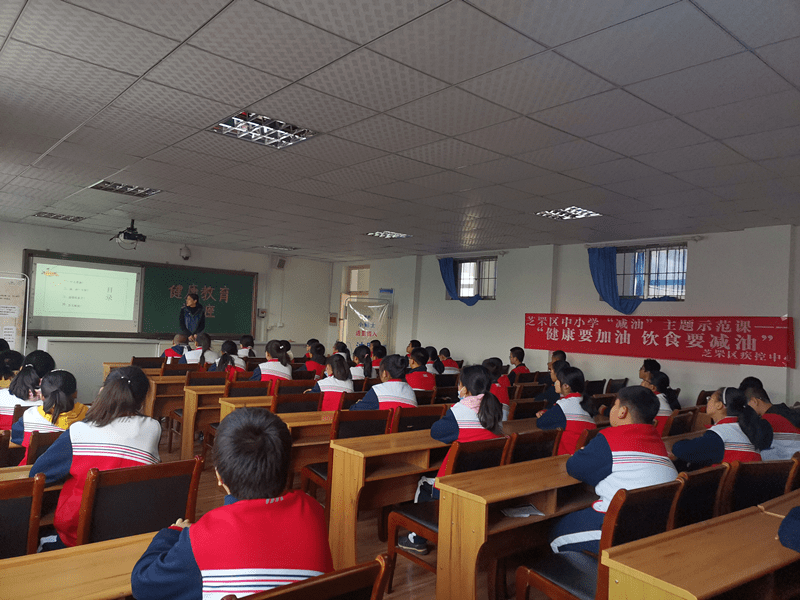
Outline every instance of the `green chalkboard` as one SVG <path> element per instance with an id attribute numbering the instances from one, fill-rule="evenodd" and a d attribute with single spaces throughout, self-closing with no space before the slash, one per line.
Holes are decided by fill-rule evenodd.
<path id="1" fill-rule="evenodd" d="M 206 311 L 206 332 L 210 334 L 238 336 L 252 332 L 253 328 L 257 274 L 251 273 L 218 271 L 147 265 L 144 269 L 144 279 L 142 291 L 142 313 L 141 332 L 174 335 L 178 330 L 178 315 L 188 293 L 197 293 Z"/>

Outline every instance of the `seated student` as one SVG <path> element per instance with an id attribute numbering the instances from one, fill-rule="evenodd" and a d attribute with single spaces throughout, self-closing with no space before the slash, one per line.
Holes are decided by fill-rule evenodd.
<path id="1" fill-rule="evenodd" d="M 426 370 L 433 375 L 442 374 L 444 371 L 444 366 L 439 358 L 438 352 L 436 348 L 431 346 L 424 348 L 428 355 L 428 359 L 426 365 Z"/>
<path id="2" fill-rule="evenodd" d="M 408 359 L 397 354 L 385 357 L 381 362 L 379 369 L 379 376 L 382 383 L 373 386 L 368 390 L 363 398 L 351 406 L 350 410 L 378 410 L 393 409 L 400 406 L 406 407 L 417 406 L 416 397 L 412 388 L 404 379 L 404 374 L 408 364 Z"/>
<path id="3" fill-rule="evenodd" d="M 369 344 L 370 349 L 371 353 L 374 353 L 375 349 L 380 346 L 382 345 L 380 341 L 377 338 L 370 341 Z"/>
<path id="4" fill-rule="evenodd" d="M 464 368 L 459 381 L 459 402 L 448 409 L 444 416 L 431 427 L 431 437 L 444 443 L 477 441 L 491 439 L 502 436 L 502 406 L 491 390 L 492 378 L 488 371 L 481 365 L 472 365 Z M 427 539 L 411 533 L 398 539 L 398 546 L 406 550 L 422 555 L 428 554 Z M 439 490 L 434 486 L 435 478 L 422 477 L 419 482 L 415 502 L 431 501 L 440 498 Z M 436 476 L 443 476 L 451 456 L 449 450 Z"/>
<path id="5" fill-rule="evenodd" d="M 291 342 L 288 340 L 280 340 L 281 343 L 287 348 L 286 353 L 287 358 L 289 362 L 293 362 L 294 360 L 293 352 L 291 349 Z"/>
<path id="6" fill-rule="evenodd" d="M 762 461 L 760 452 L 772 446 L 773 434 L 770 424 L 761 418 L 747 403 L 747 399 L 744 393 L 736 388 L 727 387 L 719 389 L 713 393 L 707 404 L 706 411 L 715 424 L 706 431 L 702 437 L 675 442 L 672 449 L 674 456 L 691 464 L 696 468 L 737 460 L 741 462 L 755 462 Z"/>
<path id="7" fill-rule="evenodd" d="M 410 358 L 411 352 L 416 348 L 421 348 L 421 341 L 412 339 L 407 346 L 406 351 L 406 358 Z"/>
<path id="8" fill-rule="evenodd" d="M 503 413 L 502 420 L 505 421 L 507 420 L 510 408 L 510 401 L 508 393 L 508 387 L 500 384 L 498 379 L 503 375 L 502 370 L 503 365 L 502 360 L 498 357 L 494 357 L 483 360 L 482 365 L 487 371 L 492 379 L 491 393 L 496 397 L 501 404 Z"/>
<path id="9" fill-rule="evenodd" d="M 645 359 L 639 371 L 639 378 L 641 381 L 645 381 L 649 380 L 650 374 L 661 371 L 661 366 L 659 362 L 653 359 Z"/>
<path id="10" fill-rule="evenodd" d="M 509 361 L 512 367 L 508 374 L 503 376 L 504 378 L 501 384 L 505 381 L 507 381 L 509 387 L 515 384 L 517 373 L 530 373 L 529 369 L 523 363 L 525 354 L 523 349 L 519 347 L 514 347 L 510 349 Z"/>
<path id="11" fill-rule="evenodd" d="M 373 370 L 378 370 L 380 366 L 381 362 L 387 355 L 387 351 L 386 347 L 382 345 L 378 345 L 377 347 L 373 348 L 372 355 L 373 358 L 372 363 Z"/>
<path id="12" fill-rule="evenodd" d="M 188 339 L 186 335 L 180 334 L 176 334 L 173 338 L 172 342 L 173 346 L 165 350 L 160 356 L 168 358 L 167 362 L 170 362 L 174 358 L 180 358 L 188 348 Z"/>
<path id="13" fill-rule="evenodd" d="M 372 377 L 372 358 L 369 345 L 360 345 L 354 350 L 353 355 L 355 366 L 350 367 L 351 378 L 355 381 L 361 380 Z"/>
<path id="14" fill-rule="evenodd" d="M 315 338 L 312 338 L 307 341 L 306 348 L 305 358 L 309 359 L 313 356 L 311 350 L 313 345 L 319 343 L 319 340 Z"/>
<path id="15" fill-rule="evenodd" d="M 148 377 L 137 366 L 127 366 L 111 371 L 83 420 L 73 424 L 34 463 L 29 476 L 44 472 L 48 485 L 66 480 L 59 496 L 54 522 L 57 535 L 50 539 L 43 539 L 43 548 L 50 550 L 75 545 L 80 505 L 87 474 L 92 467 L 105 470 L 159 463 L 158 445 L 161 435 L 161 426 L 158 421 L 142 415 L 141 411 L 149 386 Z"/>
<path id="16" fill-rule="evenodd" d="M 3 338 L 0 338 L 0 352 L 4 352 L 5 351 L 10 350 L 10 346 L 7 341 Z"/>
<path id="17" fill-rule="evenodd" d="M 195 350 L 186 350 L 178 362 L 182 364 L 215 364 L 221 356 L 218 353 L 210 349 L 211 345 L 211 338 L 206 332 L 201 332 L 196 335 Z"/>
<path id="18" fill-rule="evenodd" d="M 323 392 L 323 397 L 321 410 L 325 411 L 338 410 L 342 394 L 353 392 L 354 390 L 353 380 L 350 374 L 350 371 L 344 358 L 341 354 L 334 354 L 326 360 L 326 377 L 316 382 L 313 388 L 305 393 L 313 393 Z"/>
<path id="19" fill-rule="evenodd" d="M 34 406 L 25 411 L 22 417 L 12 427 L 11 442 L 24 446 L 26 450 L 21 465 L 27 464 L 27 451 L 32 433 L 36 431 L 45 433 L 62 432 L 68 429 L 73 423 L 83 420 L 88 410 L 86 406 L 75 401 L 77 394 L 77 384 L 74 376 L 68 371 L 56 369 L 45 375 L 41 381 L 41 393 L 43 400 L 42 406 Z"/>
<path id="20" fill-rule="evenodd" d="M 434 389 L 435 385 L 435 377 L 427 371 L 426 366 L 428 356 L 426 352 L 422 347 L 412 349 L 409 361 L 410 370 L 405 377 L 407 383 L 415 390 L 429 391 Z"/>
<path id="21" fill-rule="evenodd" d="M 672 481 L 679 475 L 668 456 L 665 446 L 652 424 L 658 410 L 658 401 L 651 391 L 641 386 L 632 386 L 621 389 L 609 414 L 611 427 L 605 428 L 584 448 L 576 452 L 567 462 L 567 472 L 573 477 L 595 487 L 595 492 L 600 498 L 592 507 L 567 515 L 555 524 L 551 533 L 551 547 L 554 552 L 579 551 L 599 552 L 599 543 L 604 516 L 613 497 L 619 489 L 631 490 Z"/>
<path id="22" fill-rule="evenodd" d="M 207 512 L 194 525 L 182 519 L 157 534 L 133 569 L 131 580 L 132 592 L 138 600 L 153 600 L 167 598 L 174 600 L 217 600 L 230 594 L 241 597 L 333 571 L 324 511 L 317 501 L 298 490 L 286 490 L 292 443 L 291 433 L 279 417 L 262 408 L 241 408 L 226 416 L 219 425 L 214 444 L 214 461 L 218 483 L 226 492 L 224 505 Z"/>
<path id="23" fill-rule="evenodd" d="M 348 365 L 351 361 L 351 356 L 350 351 L 345 342 L 338 341 L 334 343 L 333 349 L 333 353 L 342 355 Z"/>
<path id="24" fill-rule="evenodd" d="M 583 430 L 597 428 L 593 418 L 594 412 L 594 407 L 590 399 L 584 394 L 585 380 L 581 370 L 573 367 L 565 367 L 557 372 L 555 388 L 561 397 L 553 407 L 537 414 L 537 425 L 540 429 L 548 430 L 561 428 L 563 431 L 557 454 L 574 454 L 579 436 Z"/>
<path id="25" fill-rule="evenodd" d="M 323 377 L 325 372 L 325 364 L 326 360 L 325 353 L 325 346 L 318 342 L 311 346 L 311 355 L 300 369 L 300 370 L 313 371 L 315 372 L 315 379 L 319 379 Z"/>
<path id="26" fill-rule="evenodd" d="M 41 350 L 37 350 L 28 354 L 24 359 L 24 365 L 13 378 L 8 388 L 0 389 L 0 430 L 10 430 L 12 426 L 13 414 L 15 405 L 28 406 L 40 406 L 42 401 L 39 389 L 41 378 L 55 368 L 55 362 L 50 354 Z"/>
<path id="27" fill-rule="evenodd" d="M 254 339 L 252 335 L 246 334 L 241 336 L 239 344 L 238 355 L 242 358 L 254 358 L 256 355 L 254 349 Z"/>
<path id="28" fill-rule="evenodd" d="M 550 409 L 558 400 L 560 398 L 560 394 L 555 390 L 555 383 L 557 379 L 557 372 L 562 369 L 571 366 L 566 360 L 555 360 L 549 364 L 550 377 L 552 382 L 552 384 L 534 398 L 535 401 L 546 401 L 545 409 Z"/>
<path id="29" fill-rule="evenodd" d="M 282 341 L 273 339 L 267 342 L 265 349 L 266 362 L 259 364 L 254 371 L 253 376 L 249 379 L 253 381 L 292 380 L 292 369 L 287 356 L 288 344 Z"/>
<path id="30" fill-rule="evenodd" d="M 226 340 L 221 347 L 222 354 L 213 365 L 208 368 L 208 372 L 225 371 L 228 375 L 228 380 L 235 381 L 235 372 L 246 372 L 246 364 L 244 360 L 238 356 L 238 350 L 235 342 L 231 340 Z"/>
<path id="31" fill-rule="evenodd" d="M 561 350 L 556 350 L 551 353 L 551 359 L 548 365 L 548 369 L 553 362 L 560 361 L 567 361 L 567 356 L 565 352 Z"/>
<path id="32" fill-rule="evenodd" d="M 649 389 L 655 394 L 659 401 L 659 410 L 655 419 L 656 423 L 656 428 L 659 435 L 663 435 L 664 428 L 673 411 L 681 408 L 680 404 L 671 392 L 669 377 L 664 373 L 660 371 L 649 373 L 649 379 L 642 380 L 641 385 Z"/>
<path id="33" fill-rule="evenodd" d="M 761 380 L 753 376 L 749 376 L 745 377 L 739 385 L 738 390 L 746 392 L 749 388 L 758 389 L 765 389 Z"/>
<path id="34" fill-rule="evenodd" d="M 754 411 L 771 425 L 773 432 L 773 441 L 770 447 L 761 451 L 762 460 L 790 460 L 795 452 L 800 451 L 800 411 L 794 410 L 783 404 L 772 404 L 766 391 L 760 388 L 748 388 L 745 393 L 749 405 Z"/>
<path id="35" fill-rule="evenodd" d="M 0 389 L 4 389 L 8 388 L 16 373 L 22 368 L 24 359 L 22 354 L 13 350 L 0 351 Z"/>
<path id="36" fill-rule="evenodd" d="M 457 362 L 451 358 L 450 350 L 445 347 L 440 349 L 439 354 L 439 358 L 444 368 L 442 374 L 460 374 L 460 369 Z"/>

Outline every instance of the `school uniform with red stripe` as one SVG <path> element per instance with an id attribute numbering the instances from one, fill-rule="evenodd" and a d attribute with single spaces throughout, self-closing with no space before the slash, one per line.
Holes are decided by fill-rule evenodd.
<path id="1" fill-rule="evenodd" d="M 82 421 L 73 424 L 34 464 L 30 473 L 31 477 L 44 472 L 48 485 L 66 479 L 60 494 L 54 520 L 54 526 L 62 542 L 68 546 L 75 546 L 79 510 L 87 473 L 92 468 L 107 470 L 159 463 L 158 444 L 161 434 L 161 427 L 158 421 L 144 416 L 120 417 L 102 428 Z"/>
<path id="2" fill-rule="evenodd" d="M 416 395 L 410 385 L 404 381 L 398 380 L 391 380 L 372 387 L 368 390 L 364 397 L 352 406 L 349 410 L 393 410 L 398 407 L 417 407 Z"/>
<path id="3" fill-rule="evenodd" d="M 321 410 L 325 411 L 332 410 L 338 410 L 341 398 L 344 393 L 350 393 L 354 391 L 353 379 L 341 380 L 330 376 L 318 381 L 312 389 L 311 392 L 323 392 L 322 406 Z"/>
<path id="4" fill-rule="evenodd" d="M 418 390 L 429 391 L 434 389 L 435 385 L 435 376 L 428 372 L 425 366 L 423 366 L 411 370 L 410 372 L 406 374 L 406 382 L 411 386 L 413 390 Z"/>
<path id="5" fill-rule="evenodd" d="M 537 425 L 540 429 L 549 430 L 559 428 L 563 430 L 558 450 L 559 455 L 575 453 L 578 439 L 583 431 L 587 429 L 595 429 L 596 425 L 593 418 L 581 407 L 582 393 L 572 393 L 560 399 L 537 420 Z"/>
<path id="6" fill-rule="evenodd" d="M 81 403 L 75 403 L 72 411 L 61 413 L 55 423 L 52 422 L 52 415 L 45 414 L 41 406 L 32 407 L 25 411 L 22 417 L 12 427 L 11 442 L 22 445 L 26 450 L 20 465 L 27 465 L 27 454 L 32 434 L 36 431 L 43 433 L 62 433 L 74 423 L 83 419 L 89 409 Z"/>
<path id="7" fill-rule="evenodd" d="M 17 397 L 10 393 L 8 388 L 0 389 L 0 430 L 12 430 L 13 415 L 15 406 L 18 405 L 30 407 L 35 406 L 42 406 L 42 400 L 24 400 Z"/>
<path id="8" fill-rule="evenodd" d="M 664 428 L 668 419 L 672 415 L 673 410 L 670 406 L 665 394 L 656 394 L 659 401 L 659 409 L 655 419 L 656 423 L 656 429 L 660 437 L 663 435 Z"/>
<path id="9" fill-rule="evenodd" d="M 168 348 L 162 353 L 161 357 L 172 358 L 177 358 L 181 357 L 186 352 L 187 346 L 179 344 L 172 347 Z"/>
<path id="10" fill-rule="evenodd" d="M 444 368 L 443 374 L 456 374 L 460 373 L 460 369 L 457 362 L 449 357 L 448 359 L 441 361 Z"/>
<path id="11" fill-rule="evenodd" d="M 290 364 L 284 365 L 277 359 L 271 359 L 258 365 L 254 371 L 253 375 L 249 380 L 253 381 L 292 380 L 292 368 Z"/>
<path id="12" fill-rule="evenodd" d="M 761 451 L 762 460 L 790 460 L 795 453 L 800 451 L 800 430 L 796 427 L 786 418 L 778 414 L 769 412 L 769 410 L 761 417 L 765 420 L 770 423 L 773 430 L 773 442 L 770 448 Z"/>
<path id="13" fill-rule="evenodd" d="M 678 441 L 673 445 L 672 452 L 676 457 L 692 463 L 715 464 L 737 460 L 741 462 L 758 462 L 762 460 L 761 456 L 739 425 L 737 417 L 725 417 L 707 430 L 702 437 Z"/>
<path id="14" fill-rule="evenodd" d="M 225 505 L 209 512 L 188 528 L 170 528 L 160 531 L 135 566 L 131 576 L 132 591 L 137 600 L 154 600 L 164 598 L 175 600 L 218 600 L 227 595 L 246 596 L 333 571 L 333 566 L 323 508 L 313 498 L 299 491 L 291 491 L 280 497 L 269 499 L 237 500 L 231 496 L 225 497 Z"/>

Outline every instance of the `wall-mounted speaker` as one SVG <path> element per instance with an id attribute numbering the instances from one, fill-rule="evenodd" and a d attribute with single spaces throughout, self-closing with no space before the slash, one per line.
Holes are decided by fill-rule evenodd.
<path id="1" fill-rule="evenodd" d="M 283 270 L 286 266 L 287 260 L 285 257 L 276 257 L 274 260 L 274 267 L 279 270 Z"/>

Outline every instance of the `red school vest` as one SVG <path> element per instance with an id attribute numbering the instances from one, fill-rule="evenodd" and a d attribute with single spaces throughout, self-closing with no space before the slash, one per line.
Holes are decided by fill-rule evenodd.
<path id="1" fill-rule="evenodd" d="M 326 411 L 338 410 L 344 393 L 349 393 L 354 391 L 353 380 L 349 379 L 343 381 L 331 376 L 323 379 L 318 382 L 320 390 L 323 394 L 321 410 Z"/>
<path id="2" fill-rule="evenodd" d="M 558 451 L 558 455 L 567 454 L 571 455 L 575 453 L 578 439 L 583 431 L 587 429 L 596 429 L 596 424 L 592 418 L 580 405 L 582 394 L 576 393 L 563 397 L 555 403 L 560 406 L 566 418 L 566 426 L 561 438 Z"/>
<path id="3" fill-rule="evenodd" d="M 417 407 L 416 396 L 412 388 L 405 381 L 395 380 L 391 380 L 372 387 L 378 398 L 380 410 L 393 410 L 398 407 Z"/>
<path id="4" fill-rule="evenodd" d="M 667 421 L 672 414 L 672 410 L 664 394 L 658 394 L 657 397 L 659 401 L 659 409 L 655 419 L 656 423 L 656 429 L 659 436 L 663 436 L 663 432 Z"/>
<path id="5" fill-rule="evenodd" d="M 410 385 L 412 389 L 416 390 L 431 391 L 435 386 L 435 376 L 425 371 L 414 371 L 406 374 L 406 382 Z"/>
<path id="6" fill-rule="evenodd" d="M 740 462 L 759 462 L 762 460 L 761 456 L 739 426 L 737 417 L 725 417 L 709 429 L 715 432 L 723 440 L 725 451 L 722 462 L 726 462 L 730 463 L 736 460 Z"/>
<path id="7" fill-rule="evenodd" d="M 461 402 L 458 402 L 449 409 L 453 414 L 458 424 L 459 430 L 457 441 L 462 442 L 477 441 L 498 438 L 499 436 L 488 430 L 483 427 L 478 418 L 478 414 L 473 410 Z M 444 476 L 448 464 L 451 458 L 452 446 L 451 446 L 436 476 L 437 478 Z"/>

